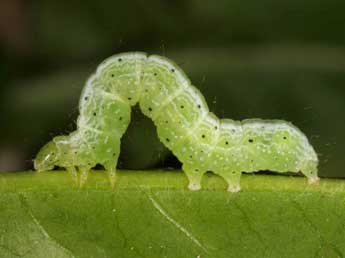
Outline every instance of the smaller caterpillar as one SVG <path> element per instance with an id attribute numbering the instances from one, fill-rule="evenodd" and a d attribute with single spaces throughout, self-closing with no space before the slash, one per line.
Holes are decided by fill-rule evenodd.
<path id="1" fill-rule="evenodd" d="M 149 56 L 140 52 L 116 54 L 102 62 L 88 80 L 82 92 L 79 104 L 80 115 L 77 120 L 77 130 L 66 136 L 58 136 L 41 148 L 34 162 L 35 169 L 39 171 L 50 170 L 56 166 L 65 167 L 75 178 L 80 171 L 80 183 L 84 184 L 91 168 L 98 164 L 103 165 L 109 174 L 111 184 L 114 185 L 116 167 L 120 149 L 120 141 L 130 121 L 131 107 L 138 103 L 143 114 L 152 119 L 156 127 L 159 138 L 176 156 L 183 164 L 182 168 L 189 180 L 189 190 L 200 190 L 202 176 L 206 171 L 211 171 L 223 177 L 228 184 L 228 191 L 235 192 L 240 190 L 240 178 L 242 172 L 255 172 L 261 170 L 269 170 L 279 172 L 302 172 L 308 179 L 310 184 L 318 181 L 317 171 L 318 159 L 314 150 L 303 133 L 290 123 L 280 120 L 249 119 L 241 121 L 226 119 L 220 119 L 210 112 L 203 96 L 178 66 L 169 59 L 154 55 Z"/>

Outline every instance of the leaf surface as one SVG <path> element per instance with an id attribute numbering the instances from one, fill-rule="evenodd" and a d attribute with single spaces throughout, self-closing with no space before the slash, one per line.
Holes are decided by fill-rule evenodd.
<path id="1" fill-rule="evenodd" d="M 105 172 L 91 173 L 88 183 L 82 190 L 76 187 L 68 174 L 61 171 L 39 173 L 0 173 L 0 257 L 51 258 L 105 258 L 109 257 L 170 258 L 190 257 L 194 258 L 285 257 L 344 257 L 345 249 L 345 181 L 339 180 L 322 179 L 318 186 L 307 186 L 306 178 L 270 175 L 243 175 L 242 180 L 242 191 L 238 193 L 228 193 L 222 179 L 212 174 L 207 174 L 203 180 L 203 190 L 196 192 L 187 190 L 187 180 L 184 174 L 179 171 L 119 171 L 115 189 L 111 190 Z"/>

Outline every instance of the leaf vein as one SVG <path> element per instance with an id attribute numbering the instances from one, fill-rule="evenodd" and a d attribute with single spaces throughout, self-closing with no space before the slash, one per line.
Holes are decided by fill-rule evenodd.
<path id="1" fill-rule="evenodd" d="M 189 231 L 172 218 L 158 203 L 153 197 L 151 194 L 148 194 L 148 197 L 155 209 L 167 220 L 172 224 L 179 230 L 183 233 L 195 244 L 205 252 L 208 253 L 207 250 Z"/>
<path id="2" fill-rule="evenodd" d="M 66 248 L 60 244 L 53 238 L 51 237 L 45 229 L 40 223 L 38 219 L 35 217 L 30 208 L 28 204 L 25 199 L 25 197 L 21 194 L 19 197 L 22 205 L 25 209 L 27 213 L 44 237 L 50 241 L 58 247 L 70 255 L 71 258 L 76 258 L 71 251 Z"/>

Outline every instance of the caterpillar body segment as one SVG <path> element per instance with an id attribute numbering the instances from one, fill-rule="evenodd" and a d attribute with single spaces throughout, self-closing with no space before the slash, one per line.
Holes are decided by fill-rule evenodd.
<path id="1" fill-rule="evenodd" d="M 75 177 L 80 172 L 80 184 L 85 183 L 89 170 L 97 164 L 103 165 L 109 174 L 112 185 L 115 181 L 115 172 L 120 150 L 121 137 L 125 132 L 130 122 L 131 106 L 139 104 L 141 111 L 154 121 L 160 141 L 168 147 L 183 164 L 182 168 L 189 180 L 189 190 L 200 190 L 202 176 L 206 171 L 211 171 L 223 177 L 228 184 L 228 190 L 233 192 L 240 191 L 240 177 L 242 172 L 248 173 L 263 170 L 269 170 L 279 172 L 302 172 L 312 184 L 318 181 L 317 171 L 318 159 L 314 150 L 303 133 L 290 123 L 280 120 L 249 119 L 241 121 L 226 119 L 220 119 L 209 110 L 204 97 L 178 66 L 167 58 L 154 55 L 150 56 L 140 52 L 116 54 L 102 62 L 88 80 L 82 92 L 79 104 L 80 114 L 77 121 L 77 130 L 66 136 L 58 136 L 41 148 L 34 162 L 35 169 L 39 171 L 52 169 L 56 166 L 64 167 Z"/>

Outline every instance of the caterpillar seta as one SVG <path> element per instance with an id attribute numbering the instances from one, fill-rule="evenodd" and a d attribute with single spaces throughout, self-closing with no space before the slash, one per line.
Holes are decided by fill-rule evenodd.
<path id="1" fill-rule="evenodd" d="M 240 190 L 241 172 L 255 172 L 261 170 L 269 170 L 277 172 L 302 172 L 308 179 L 309 183 L 314 183 L 319 180 L 317 173 L 318 158 L 307 138 L 300 130 L 288 122 L 280 120 L 272 120 L 250 119 L 239 121 L 228 119 L 220 119 L 209 110 L 205 99 L 198 89 L 193 85 L 183 71 L 172 61 L 164 57 L 137 52 L 115 54 L 102 62 L 88 79 L 80 97 L 79 106 L 80 113 L 77 122 L 77 129 L 68 135 L 55 137 L 41 148 L 34 161 L 34 166 L 37 171 L 50 170 L 57 166 L 66 168 L 75 178 L 78 170 L 80 174 L 80 183 L 84 184 L 91 168 L 98 164 L 102 165 L 109 174 L 111 184 L 114 185 L 117 161 L 120 153 L 120 141 L 130 122 L 131 106 L 139 104 L 141 111 L 154 122 L 160 140 L 183 164 L 182 168 L 189 179 L 189 190 L 200 190 L 202 175 L 209 170 L 223 177 L 228 185 L 228 191 L 235 192 Z"/>

